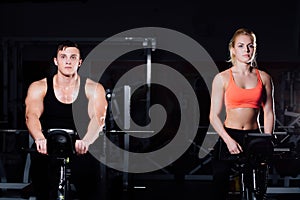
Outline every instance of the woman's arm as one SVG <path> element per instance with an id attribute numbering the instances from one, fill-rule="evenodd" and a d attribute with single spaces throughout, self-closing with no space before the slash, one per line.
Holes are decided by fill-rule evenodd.
<path id="1" fill-rule="evenodd" d="M 272 80 L 270 76 L 264 72 L 263 71 L 262 77 L 265 89 L 265 99 L 263 107 L 264 121 L 264 133 L 267 133 L 272 134 L 274 130 L 275 122 L 275 118 L 274 99 L 274 89 Z"/>
<path id="2" fill-rule="evenodd" d="M 229 152 L 234 153 L 240 153 L 242 150 L 241 146 L 233 139 L 231 138 L 224 128 L 224 124 L 221 119 L 220 116 L 221 112 L 223 108 L 224 97 L 225 91 L 224 86 L 224 82 L 221 74 L 219 73 L 214 79 L 212 84 L 211 105 L 209 119 L 210 117 L 210 122 L 214 129 L 227 145 Z"/>

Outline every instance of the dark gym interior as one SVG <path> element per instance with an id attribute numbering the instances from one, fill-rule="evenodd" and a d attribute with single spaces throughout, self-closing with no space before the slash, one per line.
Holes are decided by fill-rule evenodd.
<path id="1" fill-rule="evenodd" d="M 248 27 L 256 33 L 258 46 L 257 59 L 259 68 L 269 73 L 273 78 L 276 121 L 275 130 L 278 140 L 278 151 L 274 153 L 274 161 L 270 167 L 268 195 L 273 200 L 291 200 L 300 198 L 300 27 L 300 3 L 296 1 L 275 0 L 266 4 L 261 1 L 251 1 L 247 2 L 235 1 L 125 1 L 69 0 L 1 0 L 0 5 L 0 68 L 1 72 L 0 87 L 0 199 L 35 199 L 31 195 L 29 170 L 30 162 L 28 148 L 32 142 L 25 124 L 25 98 L 29 84 L 46 76 L 54 70 L 53 56 L 58 41 L 67 39 L 77 42 L 82 48 L 83 57 L 87 59 L 90 52 L 106 39 L 127 30 L 145 27 L 158 27 L 170 29 L 184 34 L 200 44 L 207 52 L 219 71 L 227 69 L 229 65 L 228 43 L 231 36 L 237 28 Z M 154 171 L 142 173 L 122 172 L 104 164 L 101 167 L 103 184 L 101 189 L 105 200 L 192 199 L 207 199 L 211 189 L 211 156 L 209 152 L 203 157 L 199 156 L 203 140 L 207 134 L 215 134 L 208 129 L 209 123 L 208 117 L 210 102 L 209 91 L 199 73 L 187 60 L 176 54 L 157 48 L 159 42 L 144 46 L 145 38 L 138 38 L 139 49 L 120 56 L 107 68 L 99 80 L 108 91 L 113 91 L 113 95 L 123 95 L 123 89 L 114 88 L 118 80 L 127 72 L 137 66 L 149 63 L 160 63 L 171 67 L 185 77 L 197 95 L 199 101 L 200 115 L 198 132 L 188 149 L 175 161 L 166 166 Z M 189 97 L 184 95 L 179 99 L 174 100 L 174 93 L 155 84 L 151 88 L 151 95 L 147 96 L 149 91 L 142 87 L 133 94 L 130 104 L 130 114 L 135 123 L 142 125 L 148 125 L 147 105 L 161 104 L 165 109 L 168 117 L 165 125 L 159 134 L 147 139 L 139 140 L 130 137 L 130 142 L 127 133 L 135 130 L 125 129 L 126 120 L 122 112 L 114 116 L 110 110 L 118 108 L 122 102 L 110 100 L 106 121 L 106 137 L 119 146 L 133 152 L 150 152 L 161 148 L 172 140 L 180 122 L 180 104 L 189 101 Z M 119 160 L 119 155 L 108 148 L 106 156 Z M 232 177 L 232 199 L 235 199 L 235 177 Z M 191 115 L 186 120 L 193 120 L 194 116 L 191 109 Z M 118 42 L 126 45 L 126 40 Z"/>

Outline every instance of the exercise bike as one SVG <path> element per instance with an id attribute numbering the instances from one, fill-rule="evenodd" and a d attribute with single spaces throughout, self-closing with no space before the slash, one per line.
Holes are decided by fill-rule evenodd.
<path id="1" fill-rule="evenodd" d="M 273 151 L 272 134 L 253 133 L 245 134 L 244 141 L 244 150 L 242 154 L 240 154 L 236 161 L 235 169 L 236 169 L 239 176 L 240 186 L 240 200 L 263 200 L 266 198 L 266 194 L 268 179 L 268 173 L 269 165 L 272 159 Z"/>
<path id="2" fill-rule="evenodd" d="M 75 146 L 74 148 L 75 141 L 75 137 L 77 133 L 75 131 L 67 129 L 49 129 L 47 132 L 47 150 L 48 154 L 58 161 L 60 167 L 59 176 L 59 180 L 58 187 L 57 200 L 70 200 L 72 199 L 71 194 L 71 188 L 70 179 L 71 173 L 70 162 L 70 158 L 74 153 L 75 155 Z"/>

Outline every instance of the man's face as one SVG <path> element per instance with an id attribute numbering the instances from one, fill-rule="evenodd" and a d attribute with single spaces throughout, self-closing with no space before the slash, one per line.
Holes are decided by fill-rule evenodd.
<path id="1" fill-rule="evenodd" d="M 58 69 L 58 71 L 62 74 L 66 76 L 70 76 L 76 73 L 77 73 L 77 71 L 82 62 L 80 55 L 79 49 L 78 49 L 75 47 L 66 47 L 62 50 L 58 51 L 57 56 L 54 60 L 55 65 L 57 65 Z"/>

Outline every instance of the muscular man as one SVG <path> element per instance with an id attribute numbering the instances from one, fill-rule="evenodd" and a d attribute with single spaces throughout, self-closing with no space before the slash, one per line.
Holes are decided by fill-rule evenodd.
<path id="1" fill-rule="evenodd" d="M 77 44 L 70 41 L 64 41 L 58 45 L 56 56 L 54 58 L 54 62 L 57 67 L 57 73 L 53 76 L 42 79 L 34 82 L 29 86 L 27 96 L 25 100 L 26 108 L 26 124 L 31 135 L 35 142 L 34 147 L 38 152 L 32 154 L 31 175 L 36 197 L 43 200 L 50 199 L 56 199 L 58 182 L 57 171 L 58 162 L 48 156 L 46 130 L 56 128 L 70 129 L 76 132 L 76 128 L 73 117 L 72 110 L 72 105 L 82 93 L 88 101 L 86 110 L 89 120 L 84 138 L 76 137 L 75 146 L 76 155 L 71 158 L 71 179 L 74 183 L 80 199 L 99 199 L 99 187 L 100 182 L 99 169 L 99 163 L 88 151 L 90 146 L 98 137 L 104 126 L 106 113 L 107 103 L 103 86 L 99 83 L 87 78 L 85 79 L 79 76 L 78 71 L 82 61 L 80 50 Z"/>

